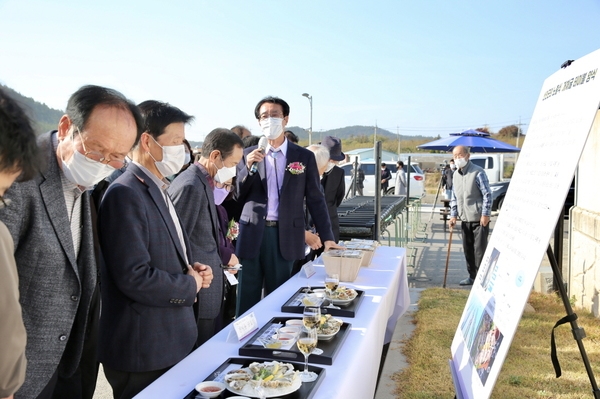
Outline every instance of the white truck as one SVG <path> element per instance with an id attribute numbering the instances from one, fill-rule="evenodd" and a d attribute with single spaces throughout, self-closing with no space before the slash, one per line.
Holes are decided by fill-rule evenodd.
<path id="1" fill-rule="evenodd" d="M 425 194 L 424 182 L 425 176 L 423 172 L 416 163 L 411 163 L 411 170 L 409 186 L 411 198 L 422 198 Z M 367 196 L 373 196 L 375 192 L 375 173 L 379 166 L 372 160 L 365 160 L 360 164 L 365 176 L 363 194 Z M 396 162 L 388 162 L 386 164 L 392 175 L 392 178 L 389 182 L 389 187 L 387 193 L 385 194 L 390 195 L 394 193 L 394 189 L 396 174 Z M 352 176 L 351 171 L 353 167 L 352 163 L 338 165 L 345 171 L 345 181 L 347 193 L 348 193 L 352 183 Z M 407 166 L 405 163 L 404 168 L 405 172 L 407 172 Z"/>
<path id="2" fill-rule="evenodd" d="M 488 178 L 490 184 L 500 183 L 506 180 L 503 178 L 504 170 L 504 154 L 500 153 L 496 153 L 492 154 L 471 154 L 470 161 L 484 169 Z"/>
<path id="3" fill-rule="evenodd" d="M 470 161 L 484 169 L 488 178 L 492 192 L 492 211 L 500 210 L 503 204 L 504 199 L 511 179 L 504 179 L 504 154 L 500 153 L 495 153 L 493 154 L 471 154 Z"/>

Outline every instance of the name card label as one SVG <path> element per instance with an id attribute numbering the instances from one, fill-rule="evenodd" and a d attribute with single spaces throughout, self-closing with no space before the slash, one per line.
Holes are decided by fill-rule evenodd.
<path id="1" fill-rule="evenodd" d="M 302 267 L 307 278 L 309 278 L 316 273 L 316 271 L 313 262 L 308 262 Z"/>
<path id="2" fill-rule="evenodd" d="M 253 312 L 245 316 L 237 319 L 233 322 L 233 326 L 239 341 L 240 341 L 258 329 L 258 324 L 255 316 Z"/>
<path id="3" fill-rule="evenodd" d="M 234 286 L 238 284 L 238 279 L 232 274 L 229 271 L 225 270 L 224 273 L 227 279 L 232 286 Z"/>

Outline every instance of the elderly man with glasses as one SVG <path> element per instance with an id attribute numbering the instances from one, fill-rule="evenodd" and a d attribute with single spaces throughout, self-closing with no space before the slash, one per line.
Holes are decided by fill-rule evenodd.
<path id="1" fill-rule="evenodd" d="M 96 357 L 96 331 L 99 308 L 96 261 L 94 251 L 91 202 L 88 189 L 124 164 L 125 156 L 139 139 L 141 132 L 141 116 L 137 107 L 117 91 L 97 86 L 83 86 L 69 98 L 65 115 L 60 118 L 57 130 L 41 135 L 38 140 L 45 168 L 30 181 L 15 184 L 7 194 L 13 204 L 0 212 L 0 218 L 8 227 L 13 238 L 23 313 L 23 318 L 27 333 L 26 355 L 28 360 L 25 382 L 15 396 L 21 398 L 83 397 L 91 399 L 95 386 L 98 367 Z"/>

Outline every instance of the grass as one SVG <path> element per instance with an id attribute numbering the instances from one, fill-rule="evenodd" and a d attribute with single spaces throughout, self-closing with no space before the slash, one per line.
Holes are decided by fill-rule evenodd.
<path id="1" fill-rule="evenodd" d="M 558 356 L 563 375 L 557 379 L 550 359 L 550 334 L 555 322 L 566 314 L 561 300 L 556 296 L 532 292 L 529 302 L 536 312 L 524 313 L 492 393 L 492 398 L 505 399 L 545 398 L 560 399 L 592 398 L 591 384 L 588 377 L 576 342 L 573 338 L 570 325 L 563 325 L 555 330 Z M 415 332 L 405 343 L 403 351 L 410 366 L 394 375 L 397 397 L 405 399 L 453 398 L 454 389 L 447 360 L 451 357 L 450 349 L 469 291 L 437 288 L 422 291 L 417 312 L 414 316 Z M 576 310 L 579 326 L 584 328 L 587 336 L 583 341 L 589 361 L 593 368 L 596 381 L 600 381 L 600 321 L 585 310 Z"/>
<path id="2" fill-rule="evenodd" d="M 439 187 L 441 177 L 441 173 L 439 172 L 436 172 L 432 173 L 425 173 L 425 177 L 424 182 L 425 190 L 427 194 L 435 194 L 437 191 Z"/>

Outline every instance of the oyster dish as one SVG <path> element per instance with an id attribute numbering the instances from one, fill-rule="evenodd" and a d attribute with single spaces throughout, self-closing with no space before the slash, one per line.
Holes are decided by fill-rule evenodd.
<path id="1" fill-rule="evenodd" d="M 333 318 L 330 314 L 326 314 L 321 316 L 317 332 L 319 340 L 329 340 L 333 338 L 340 330 L 341 326 L 343 325 L 343 321 Z"/>
<path id="2" fill-rule="evenodd" d="M 263 390 L 266 398 L 283 396 L 296 391 L 301 387 L 302 383 L 297 371 L 292 364 L 273 361 L 261 362 L 252 362 L 248 367 L 229 371 L 225 376 L 224 380 L 228 390 L 238 395 L 242 395 L 250 397 L 259 397 L 260 386 Z"/>
<path id="3" fill-rule="evenodd" d="M 340 285 L 337 289 L 330 294 L 331 299 L 333 304 L 338 305 L 345 305 L 351 303 L 358 295 L 357 291 L 351 288 L 347 288 Z"/>

